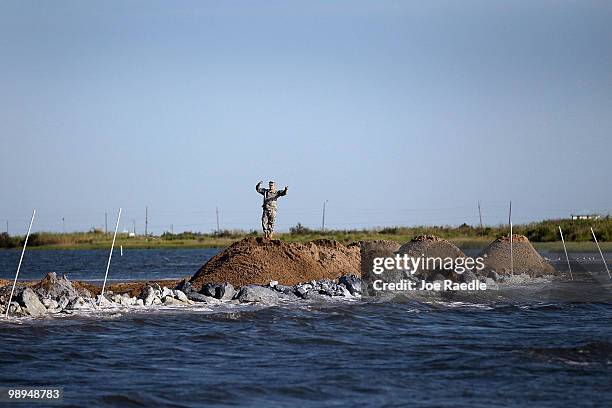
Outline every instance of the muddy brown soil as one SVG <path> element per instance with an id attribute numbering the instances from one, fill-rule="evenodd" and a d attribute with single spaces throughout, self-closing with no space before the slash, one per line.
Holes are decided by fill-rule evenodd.
<path id="1" fill-rule="evenodd" d="M 533 277 L 545 275 L 556 274 L 555 268 L 540 256 L 526 237 L 522 235 L 514 234 L 512 246 L 512 263 L 514 274 L 521 274 L 525 273 Z M 511 275 L 510 244 L 510 236 L 505 236 L 497 239 L 493 242 L 478 255 L 484 258 L 485 271 L 493 270 L 499 274 L 506 275 Z"/>
<path id="2" fill-rule="evenodd" d="M 461 258 L 465 258 L 465 254 L 457 246 L 445 239 L 431 235 L 421 235 L 414 238 L 410 241 L 401 246 L 397 252 L 400 254 L 406 254 L 411 257 L 416 258 L 422 257 L 433 258 L 442 258 L 440 259 L 450 258 L 454 259 Z M 421 267 L 415 271 L 415 275 L 427 280 L 438 275 L 456 280 L 460 277 L 452 271 L 448 271 L 436 265 L 429 269 Z"/>
<path id="3" fill-rule="evenodd" d="M 360 276 L 360 249 L 358 244 L 352 244 L 345 246 L 335 241 L 322 239 L 306 243 L 291 243 L 260 238 L 246 238 L 233 244 L 207 262 L 190 280 L 195 289 L 199 290 L 205 283 L 219 283 L 228 282 L 235 286 L 241 286 L 249 284 L 267 285 L 272 280 L 284 285 L 292 285 L 313 280 L 330 279 L 336 279 L 342 275 L 351 274 Z"/>

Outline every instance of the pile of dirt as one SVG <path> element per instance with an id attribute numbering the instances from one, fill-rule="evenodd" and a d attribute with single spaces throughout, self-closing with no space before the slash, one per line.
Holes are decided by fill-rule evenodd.
<path id="1" fill-rule="evenodd" d="M 303 244 L 282 242 L 278 240 L 271 240 L 260 238 L 246 238 L 233 244 L 203 265 L 197 273 L 192 276 L 190 282 L 196 290 L 200 290 L 204 284 L 228 282 L 235 286 L 242 286 L 250 284 L 266 285 L 271 281 L 276 281 L 284 285 L 292 285 L 313 280 L 330 279 L 336 279 L 342 275 L 351 274 L 360 275 L 360 250 L 358 245 L 354 244 L 345 246 L 335 241 L 322 239 Z"/>
<path id="2" fill-rule="evenodd" d="M 555 274 L 556 270 L 553 266 L 541 257 L 528 240 L 528 238 L 522 235 L 514 234 L 512 241 L 512 263 L 514 274 L 526 274 L 532 277 Z M 510 236 L 505 236 L 497 239 L 493 242 L 478 255 L 484 259 L 485 268 L 484 272 L 494 271 L 501 275 L 511 275 L 510 246 Z"/>
<path id="3" fill-rule="evenodd" d="M 400 248 L 400 244 L 394 241 L 388 240 L 374 240 L 372 241 L 359 241 L 361 257 L 361 275 L 363 280 L 370 280 L 374 278 L 372 271 L 373 267 L 373 262 L 375 258 L 382 258 L 393 257 Z"/>
<path id="4" fill-rule="evenodd" d="M 400 247 L 397 253 L 402 254 L 406 254 L 410 257 L 416 258 L 420 257 L 431 258 L 442 258 L 440 259 L 450 258 L 454 260 L 458 258 L 465 258 L 466 256 L 460 249 L 451 242 L 439 237 L 431 235 L 419 235 Z M 432 262 L 433 266 L 429 268 L 419 268 L 414 274 L 422 279 L 430 279 L 436 277 L 436 275 L 441 275 L 446 278 L 458 279 L 457 274 L 453 271 L 449 271 L 439 267 L 439 265 Z"/>

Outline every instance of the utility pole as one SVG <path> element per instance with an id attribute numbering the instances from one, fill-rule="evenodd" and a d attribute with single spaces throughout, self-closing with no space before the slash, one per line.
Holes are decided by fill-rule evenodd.
<path id="1" fill-rule="evenodd" d="M 145 211 L 145 237 L 148 237 L 148 206 L 146 206 Z"/>
<path id="2" fill-rule="evenodd" d="M 107 226 L 108 219 L 108 215 L 106 211 L 105 214 L 105 234 L 109 233 L 108 232 L 108 224 Z"/>
<path id="3" fill-rule="evenodd" d="M 326 231 L 325 230 L 325 220 L 326 204 L 328 200 L 324 200 L 323 204 L 322 221 L 322 232 Z"/>
<path id="4" fill-rule="evenodd" d="M 133 220 L 133 232 L 135 236 L 136 234 L 136 223 L 134 218 Z"/>
<path id="5" fill-rule="evenodd" d="M 65 219 L 66 218 L 62 217 L 62 234 L 65 234 Z"/>
<path id="6" fill-rule="evenodd" d="M 9 235 L 9 222 L 10 221 L 6 220 L 6 234 Z"/>
<path id="7" fill-rule="evenodd" d="M 220 232 L 219 217 L 219 210 L 217 206 L 216 209 L 216 220 L 217 230 L 217 234 L 221 233 Z"/>
<path id="8" fill-rule="evenodd" d="M 481 212 L 481 208 L 480 201 L 478 201 L 478 207 L 480 223 L 480 228 L 482 232 L 483 229 L 482 216 Z"/>

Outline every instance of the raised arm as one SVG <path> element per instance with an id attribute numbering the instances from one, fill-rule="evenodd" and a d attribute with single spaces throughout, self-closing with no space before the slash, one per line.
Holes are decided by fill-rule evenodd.
<path id="1" fill-rule="evenodd" d="M 261 194 L 263 195 L 265 193 L 265 189 L 261 188 L 261 183 L 262 185 L 263 181 L 259 181 L 256 186 L 256 191 Z"/>
<path id="2" fill-rule="evenodd" d="M 283 196 L 287 195 L 288 190 L 288 186 L 285 186 L 284 190 L 279 191 L 278 194 L 279 198 L 281 196 Z"/>

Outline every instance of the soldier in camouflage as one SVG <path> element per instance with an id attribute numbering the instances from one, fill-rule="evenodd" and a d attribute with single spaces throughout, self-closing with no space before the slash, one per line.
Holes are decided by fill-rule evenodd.
<path id="1" fill-rule="evenodd" d="M 278 198 L 286 195 L 288 190 L 287 186 L 282 190 L 277 192 L 274 180 L 269 182 L 269 188 L 267 189 L 261 187 L 263 182 L 261 180 L 256 186 L 256 191 L 263 195 L 263 212 L 261 221 L 265 238 L 271 238 L 273 233 L 276 214 L 277 205 L 276 201 Z"/>

